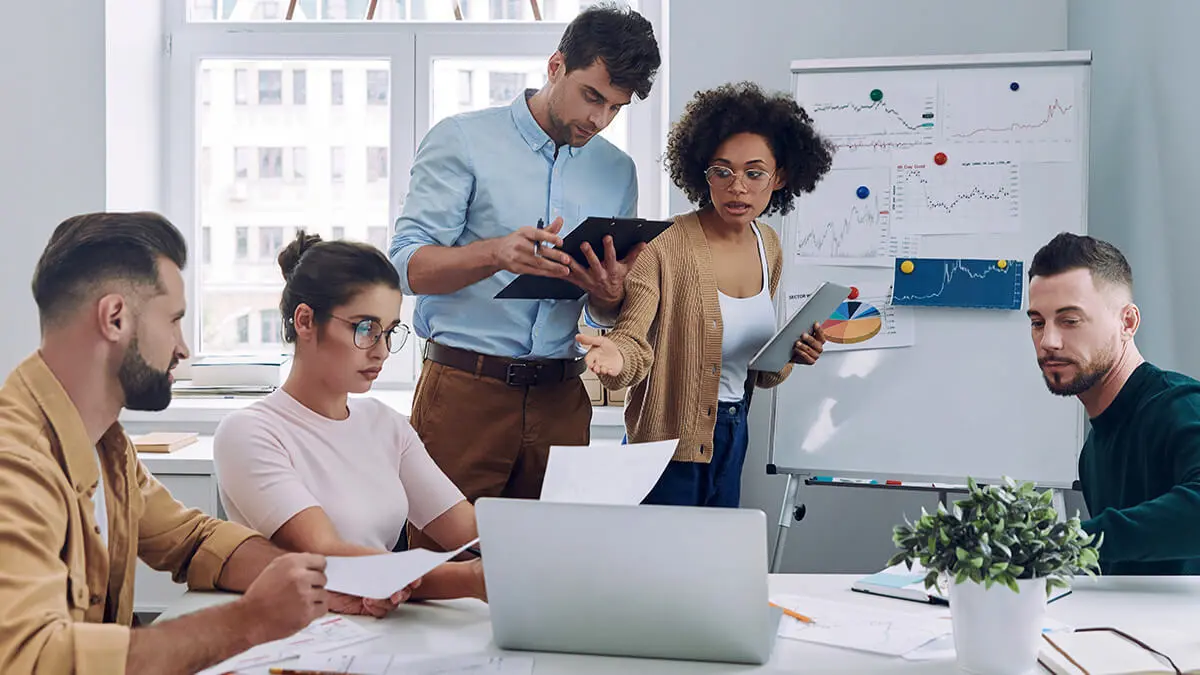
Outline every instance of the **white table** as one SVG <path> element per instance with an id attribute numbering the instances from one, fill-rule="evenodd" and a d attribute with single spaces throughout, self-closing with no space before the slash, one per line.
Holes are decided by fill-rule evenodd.
<path id="1" fill-rule="evenodd" d="M 949 674 L 958 672 L 953 661 L 915 662 L 779 638 L 770 663 L 762 668 L 738 665 L 643 659 L 630 659 L 563 654 L 510 652 L 535 658 L 534 675 L 636 673 L 650 675 L 682 673 L 912 673 Z M 1148 630 L 1179 630 L 1200 625 L 1200 578 L 1113 577 L 1095 581 L 1080 579 L 1074 593 L 1049 605 L 1049 615 L 1074 627 L 1115 626 L 1135 633 Z M 504 654 L 493 643 L 487 606 L 479 601 L 457 600 L 404 606 L 384 620 L 354 618 L 364 625 L 385 632 L 385 636 L 357 647 L 361 653 L 388 653 L 433 657 L 457 655 Z M 772 575 L 771 594 L 800 594 L 891 610 L 919 613 L 944 614 L 949 610 L 909 602 L 854 593 L 848 587 L 859 575 Z M 228 593 L 188 593 L 159 619 L 166 619 L 236 598 Z"/>

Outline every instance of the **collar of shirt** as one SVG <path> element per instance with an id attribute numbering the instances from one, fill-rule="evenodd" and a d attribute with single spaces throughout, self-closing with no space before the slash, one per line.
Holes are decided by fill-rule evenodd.
<path id="1" fill-rule="evenodd" d="M 97 459 L 92 450 L 96 445 L 91 442 L 77 408 L 57 378 L 39 354 L 34 354 L 18 367 L 17 374 L 40 408 L 47 422 L 47 427 L 58 439 L 63 452 L 65 473 L 78 494 L 86 494 L 97 485 L 99 477 Z M 101 438 L 98 450 L 102 456 L 123 445 L 123 432 L 119 424 L 114 422 Z"/>
<path id="2" fill-rule="evenodd" d="M 552 155 L 556 144 L 535 119 L 529 106 L 529 99 L 538 91 L 534 89 L 528 89 L 512 101 L 511 108 L 513 120 L 518 130 L 531 149 L 536 152 L 548 149 Z M 587 147 L 576 147 L 567 145 L 569 156 L 575 157 Z"/>

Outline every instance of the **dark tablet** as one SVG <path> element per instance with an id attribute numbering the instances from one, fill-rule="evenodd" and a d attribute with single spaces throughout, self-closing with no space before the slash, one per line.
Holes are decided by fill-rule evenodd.
<path id="1" fill-rule="evenodd" d="M 560 249 L 582 265 L 588 265 L 586 257 L 580 248 L 584 242 L 589 243 L 598 258 L 603 262 L 605 255 L 604 237 L 611 234 L 618 259 L 625 258 L 637 243 L 648 243 L 668 228 L 673 221 L 656 221 L 634 218 L 611 218 L 589 217 L 563 238 L 563 245 Z M 584 293 L 583 289 L 565 279 L 524 274 L 517 277 L 496 295 L 495 299 L 561 299 L 572 300 L 580 298 Z"/>

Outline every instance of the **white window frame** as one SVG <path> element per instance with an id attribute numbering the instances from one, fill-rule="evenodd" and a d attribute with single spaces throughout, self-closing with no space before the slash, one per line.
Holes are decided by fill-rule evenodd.
<path id="1" fill-rule="evenodd" d="M 390 64 L 390 103 L 389 230 L 399 217 L 408 188 L 409 172 L 418 144 L 430 127 L 432 66 L 435 59 L 508 56 L 548 59 L 567 24 L 560 22 L 328 22 L 317 21 L 275 22 L 188 22 L 186 1 L 163 0 L 167 47 L 164 72 L 165 120 L 166 214 L 182 230 L 191 250 L 199 251 L 199 141 L 197 124 L 202 108 L 198 87 L 200 62 L 209 59 L 285 60 L 338 59 L 387 60 Z M 665 140 L 666 58 L 648 100 L 635 102 L 619 114 L 628 116 L 629 149 L 639 171 L 639 215 L 652 218 L 665 217 L 665 180 L 659 164 L 660 147 Z M 392 356 L 378 387 L 412 388 L 419 370 L 421 341 L 414 339 L 401 355 Z M 188 266 L 184 273 L 191 309 L 184 319 L 184 333 L 198 353 L 200 348 L 199 289 L 198 264 Z M 666 0 L 639 0 L 638 9 L 653 25 L 664 55 L 667 46 L 663 34 Z M 251 74 L 251 96 L 257 99 L 257 78 Z M 285 90 L 283 104 L 290 103 Z M 405 298 L 410 308 L 414 298 Z"/>

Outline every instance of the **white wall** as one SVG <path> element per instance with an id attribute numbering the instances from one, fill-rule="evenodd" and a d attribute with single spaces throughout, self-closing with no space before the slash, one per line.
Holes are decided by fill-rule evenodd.
<path id="1" fill-rule="evenodd" d="M 105 67 L 107 72 L 106 110 L 107 146 L 107 209 L 114 211 L 163 210 L 163 155 L 161 151 L 163 139 L 163 3 L 157 0 L 105 0 L 107 30 Z"/>
<path id="2" fill-rule="evenodd" d="M 105 207 L 105 4 L 92 0 L 55 1 L 27 0 L 5 3 L 4 20 L 0 24 L 0 90 L 4 103 L 0 108 L 0 224 L 4 244 L 0 259 L 0 304 L 7 320 L 0 334 L 0 376 L 6 373 L 38 345 L 37 319 L 30 289 L 32 269 L 54 227 L 66 217 L 77 213 L 101 210 Z"/>
<path id="3" fill-rule="evenodd" d="M 1200 377 L 1200 353 L 1196 336 L 1200 334 L 1200 313 L 1196 309 L 1200 275 L 1195 256 L 1200 250 L 1200 233 L 1194 200 L 1200 177 L 1200 139 L 1195 112 L 1200 105 L 1200 93 L 1195 86 L 1198 58 L 1193 31 L 1200 22 L 1200 4 L 1190 0 L 1160 0 L 1138 3 L 1109 0 L 1070 1 L 1070 47 L 1093 50 L 1093 86 L 1091 113 L 1089 231 L 1119 247 L 1129 259 L 1135 277 L 1135 299 L 1142 311 L 1142 325 L 1136 340 L 1145 356 L 1160 366 Z"/>
<path id="4" fill-rule="evenodd" d="M 789 62 L 796 59 L 1060 50 L 1067 47 L 1067 0 L 1010 0 L 1004 3 L 952 0 L 742 0 L 734 12 L 728 0 L 678 0 L 670 5 L 670 37 L 669 114 L 675 120 L 695 91 L 730 81 L 753 80 L 768 88 L 787 91 L 790 87 Z M 916 513 L 922 505 L 934 505 L 933 498 L 849 488 L 801 488 L 800 500 L 808 506 L 808 516 L 791 530 L 783 572 L 875 572 L 892 552 L 891 529 L 904 512 Z M 762 509 L 767 513 L 773 539 L 785 479 L 766 475 L 768 409 L 766 396 L 760 396 L 751 407 L 751 445 L 743 477 L 743 506 Z M 680 192 L 672 190 L 670 201 L 672 214 L 689 209 Z"/>

